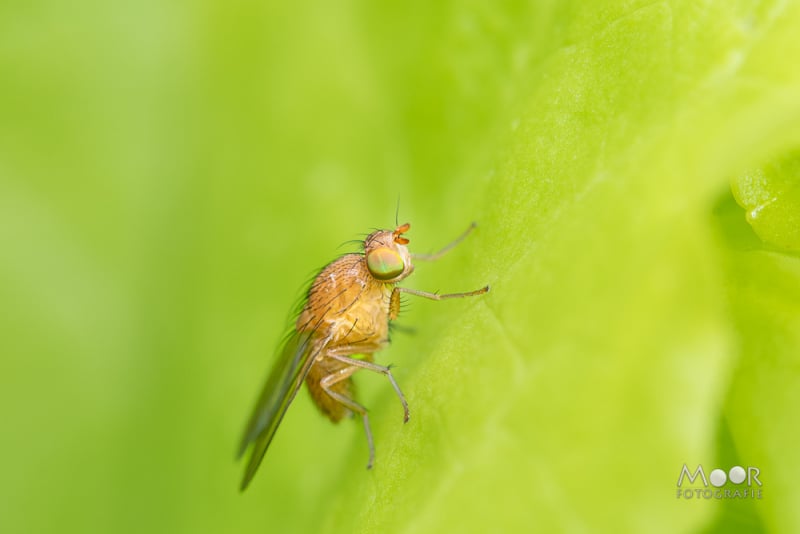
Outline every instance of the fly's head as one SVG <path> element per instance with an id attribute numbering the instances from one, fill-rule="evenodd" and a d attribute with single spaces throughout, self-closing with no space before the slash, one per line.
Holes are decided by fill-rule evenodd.
<path id="1" fill-rule="evenodd" d="M 402 235 L 410 229 L 410 224 L 406 223 L 393 230 L 383 230 L 375 231 L 367 237 L 364 243 L 365 256 L 368 269 L 372 276 L 383 283 L 396 283 L 408 276 L 414 269 L 407 246 L 409 240 Z"/>

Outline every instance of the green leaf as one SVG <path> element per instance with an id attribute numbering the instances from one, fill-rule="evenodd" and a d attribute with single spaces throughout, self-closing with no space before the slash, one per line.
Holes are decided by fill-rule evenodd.
<path id="1" fill-rule="evenodd" d="M 763 167 L 753 169 L 734 180 L 732 184 L 733 193 L 737 200 L 747 210 L 747 219 L 755 231 L 764 241 L 789 251 L 800 252 L 800 153 L 796 152 L 785 156 L 781 160 L 770 162 Z"/>

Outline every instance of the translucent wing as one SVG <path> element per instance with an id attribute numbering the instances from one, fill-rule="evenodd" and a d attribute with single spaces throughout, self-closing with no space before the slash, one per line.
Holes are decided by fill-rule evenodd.
<path id="1" fill-rule="evenodd" d="M 270 443 L 288 407 L 294 398 L 318 352 L 326 342 L 314 342 L 314 329 L 308 332 L 292 334 L 284 344 L 279 358 L 270 372 L 261 394 L 247 425 L 239 447 L 238 457 L 242 456 L 252 442 L 254 446 L 240 487 L 244 491 L 257 470 Z"/>

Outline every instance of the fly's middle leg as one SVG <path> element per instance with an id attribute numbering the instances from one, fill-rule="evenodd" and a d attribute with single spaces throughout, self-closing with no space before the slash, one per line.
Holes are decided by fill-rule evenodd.
<path id="1" fill-rule="evenodd" d="M 346 354 L 353 354 L 358 352 L 347 346 L 343 346 L 329 351 L 328 356 L 344 363 L 351 367 L 355 367 L 369 370 L 386 376 L 397 395 L 402 405 L 404 412 L 404 423 L 409 421 L 410 416 L 409 407 L 404 395 L 400 389 L 389 367 L 362 360 L 349 357 L 338 353 L 340 350 Z"/>

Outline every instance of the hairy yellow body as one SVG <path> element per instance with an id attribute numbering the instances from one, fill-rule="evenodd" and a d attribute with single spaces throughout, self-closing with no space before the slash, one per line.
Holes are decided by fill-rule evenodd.
<path id="1" fill-rule="evenodd" d="M 465 297 L 486 293 L 489 286 L 471 292 L 440 295 L 417 290 L 398 287 L 398 283 L 413 272 L 412 257 L 406 246 L 409 241 L 402 235 L 410 229 L 409 223 L 392 230 L 376 230 L 365 239 L 363 254 L 346 254 L 327 265 L 314 279 L 292 333 L 288 338 L 267 380 L 246 428 L 239 449 L 240 456 L 252 445 L 253 449 L 240 488 L 245 489 L 255 473 L 286 411 L 304 380 L 312 398 L 320 410 L 335 423 L 350 413 L 357 413 L 362 417 L 369 448 L 368 469 L 374 462 L 374 446 L 366 409 L 355 400 L 351 376 L 361 368 L 385 375 L 399 397 L 404 411 L 404 422 L 409 420 L 408 405 L 389 368 L 373 362 L 373 354 L 388 345 L 389 324 L 399 313 L 401 292 L 436 300 Z M 436 259 L 456 245 L 474 226 L 436 255 L 414 257 L 420 259 Z"/>

